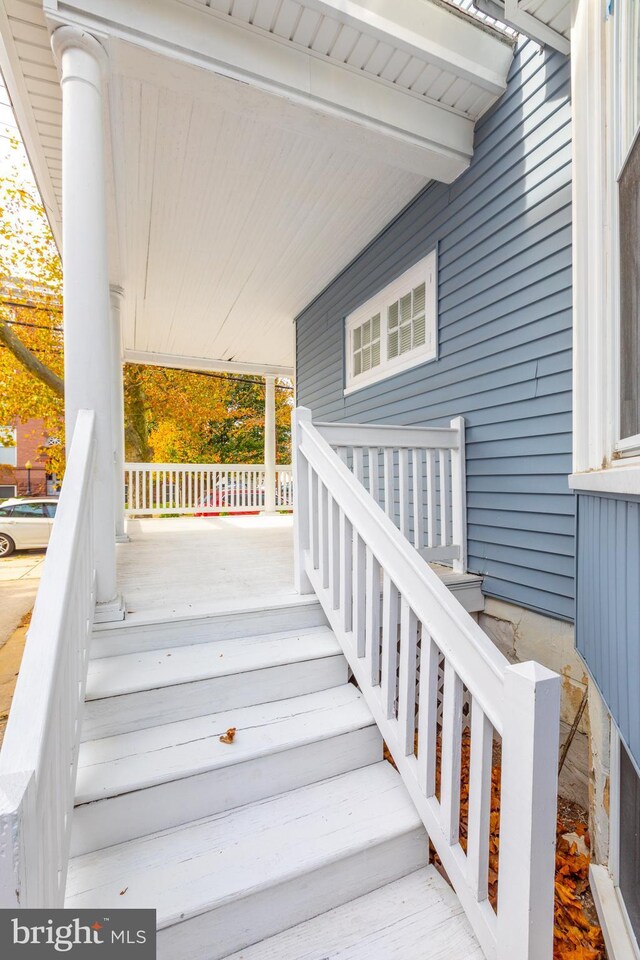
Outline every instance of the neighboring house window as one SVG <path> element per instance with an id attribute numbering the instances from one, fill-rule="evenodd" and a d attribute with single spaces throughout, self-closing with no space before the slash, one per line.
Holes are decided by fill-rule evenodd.
<path id="1" fill-rule="evenodd" d="M 6 428 L 0 428 L 0 465 L 17 466 L 17 450 L 15 442 L 16 438 L 16 433 L 14 429 L 8 427 Z M 13 443 L 10 445 L 4 445 L 8 437 L 12 437 Z"/>
<path id="2" fill-rule="evenodd" d="M 621 74 L 617 87 L 619 91 L 617 153 L 618 181 L 620 344 L 620 370 L 619 449 L 621 453 L 637 453 L 640 449 L 640 165 L 640 141 L 638 134 L 640 119 L 640 12 L 637 3 L 628 1 L 620 4 L 617 22 L 619 59 Z"/>
<path id="3" fill-rule="evenodd" d="M 346 372 L 346 389 L 347 393 L 383 379 L 401 371 L 435 358 L 437 353 L 437 256 L 435 250 L 347 317 L 345 322 Z"/>

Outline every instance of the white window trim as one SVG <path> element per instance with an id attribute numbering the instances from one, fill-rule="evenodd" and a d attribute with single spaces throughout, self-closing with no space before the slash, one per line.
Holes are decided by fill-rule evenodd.
<path id="1" fill-rule="evenodd" d="M 7 432 L 12 433 L 14 444 L 8 447 L 0 444 L 0 451 L 11 451 L 11 458 L 8 460 L 0 460 L 0 465 L 3 466 L 17 467 L 17 448 L 16 444 L 17 436 L 16 428 L 7 428 Z"/>
<path id="2" fill-rule="evenodd" d="M 344 334 L 345 354 L 345 396 L 393 376 L 403 371 L 437 359 L 438 347 L 437 282 L 437 246 L 430 253 L 346 317 Z M 387 309 L 402 296 L 423 282 L 426 286 L 425 293 L 425 345 L 391 359 L 387 359 Z M 378 366 L 354 377 L 352 368 L 353 356 L 351 341 L 353 330 L 379 312 L 381 319 L 381 362 Z M 432 283 L 428 280 L 431 271 Z"/>
<path id="3" fill-rule="evenodd" d="M 619 288 L 618 228 L 618 180 L 632 144 L 626 88 L 621 91 L 618 72 L 622 54 L 620 17 L 625 17 L 624 4 L 616 4 L 617 16 L 603 18 L 600 5 L 579 0 L 576 8 L 572 52 L 572 81 L 574 165 L 573 222 L 574 265 L 573 279 L 574 321 L 574 375 L 573 472 L 568 481 L 572 489 L 640 495 L 640 436 L 620 439 Z M 588 165 L 584 161 L 585 156 L 592 158 Z"/>

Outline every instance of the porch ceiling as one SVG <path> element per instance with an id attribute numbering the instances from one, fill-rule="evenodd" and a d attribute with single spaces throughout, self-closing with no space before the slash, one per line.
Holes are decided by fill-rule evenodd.
<path id="1" fill-rule="evenodd" d="M 47 31 L 62 22 L 75 23 L 97 34 L 108 49 L 111 65 L 108 123 L 111 155 L 111 279 L 124 288 L 123 321 L 124 350 L 130 358 L 190 365 L 286 370 L 294 365 L 292 319 L 432 178 L 450 183 L 470 163 L 474 124 L 503 91 L 513 50 L 509 40 L 445 5 L 427 0 L 392 0 L 382 17 L 376 0 L 156 0 L 44 0 L 47 22 L 40 0 L 6 0 L 0 10 L 1 64 L 54 231 L 59 235 L 61 207 L 61 102 Z"/>

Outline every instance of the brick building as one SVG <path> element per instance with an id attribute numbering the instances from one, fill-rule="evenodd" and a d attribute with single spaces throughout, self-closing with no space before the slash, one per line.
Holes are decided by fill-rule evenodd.
<path id="1" fill-rule="evenodd" d="M 15 443 L 9 446 L 0 446 L 0 499 L 17 495 L 42 495 L 55 490 L 55 478 L 49 473 L 46 452 L 47 439 L 42 420 L 31 419 L 25 422 L 17 421 L 12 427 Z M 29 470 L 25 464 L 32 464 Z"/>

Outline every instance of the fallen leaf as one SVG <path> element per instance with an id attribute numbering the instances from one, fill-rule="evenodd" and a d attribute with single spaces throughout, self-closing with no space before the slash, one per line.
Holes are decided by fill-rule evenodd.
<path id="1" fill-rule="evenodd" d="M 226 734 L 221 735 L 219 738 L 220 742 L 227 744 L 233 743 L 236 733 L 236 728 L 232 727 L 227 730 Z"/>

